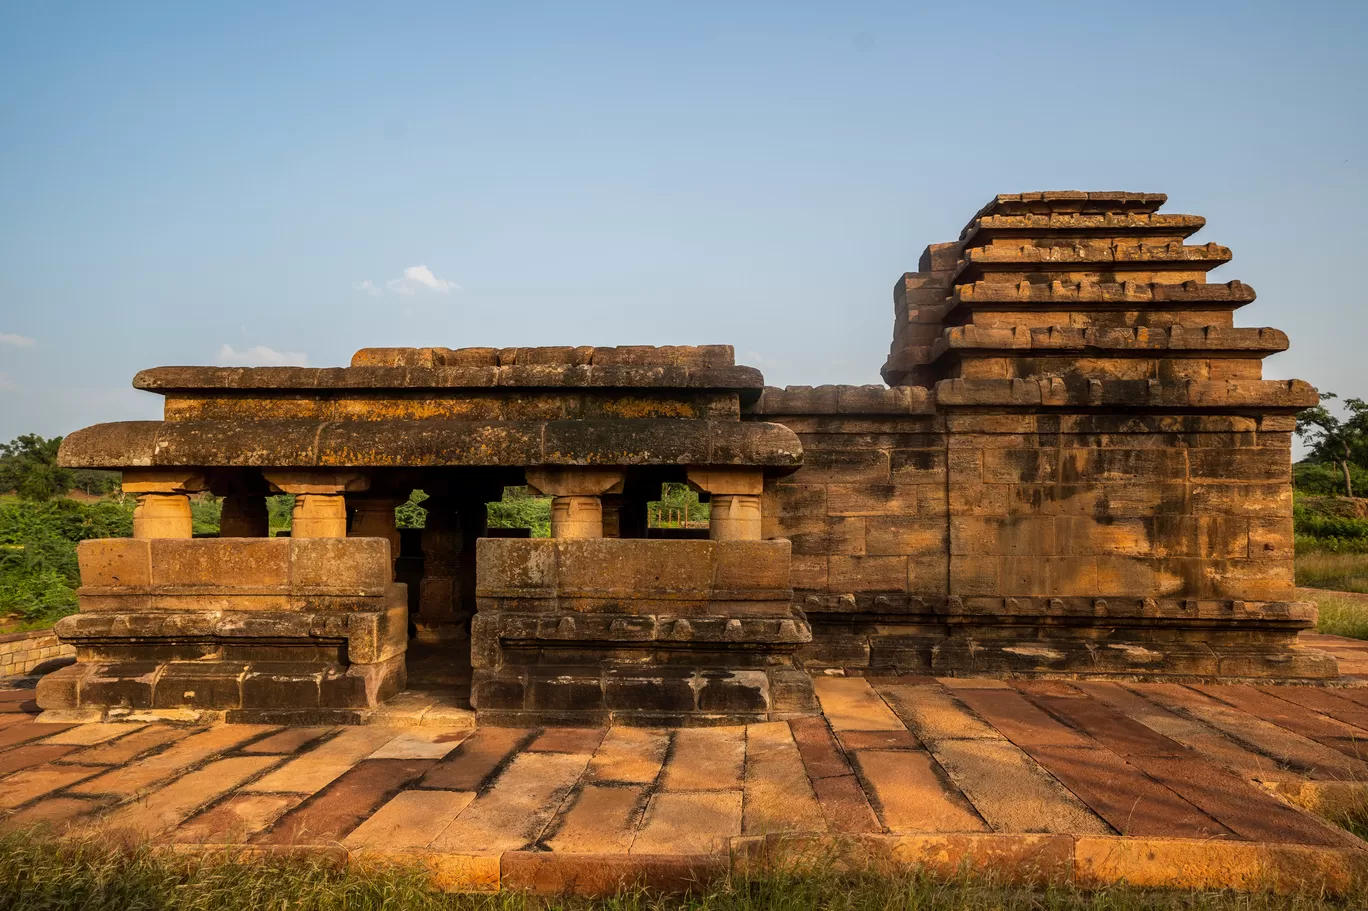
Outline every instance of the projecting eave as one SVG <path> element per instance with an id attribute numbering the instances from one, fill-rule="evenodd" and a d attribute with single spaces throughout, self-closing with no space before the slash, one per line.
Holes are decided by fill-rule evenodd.
<path id="1" fill-rule="evenodd" d="M 96 425 L 67 435 L 61 446 L 58 463 L 69 468 L 121 469 L 154 467 L 403 468 L 408 467 L 645 466 L 656 465 L 741 466 L 790 471 L 802 465 L 802 446 L 794 432 L 775 423 L 664 419 L 466 422 L 441 420 L 345 421 L 223 421 L 121 422 Z"/>

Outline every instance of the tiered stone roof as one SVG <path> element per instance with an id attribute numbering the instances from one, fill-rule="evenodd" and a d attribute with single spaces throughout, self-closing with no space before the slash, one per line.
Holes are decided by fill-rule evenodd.
<path id="1" fill-rule="evenodd" d="M 895 288 L 895 337 L 882 375 L 890 385 L 937 386 L 936 401 L 948 406 L 1133 406 L 1139 408 L 1222 407 L 1296 409 L 1315 402 L 1315 393 L 1306 383 L 1262 381 L 1261 359 L 1287 348 L 1287 336 L 1275 329 L 1236 329 L 1232 311 L 1254 300 L 1254 291 L 1242 282 L 1207 283 L 1207 272 L 1230 261 L 1231 250 L 1214 243 L 1196 245 L 1185 242 L 1206 223 L 1199 216 L 1159 214 L 1165 195 L 1119 192 L 1055 191 L 998 195 L 974 216 L 956 242 L 928 246 L 915 273 L 907 273 Z"/>

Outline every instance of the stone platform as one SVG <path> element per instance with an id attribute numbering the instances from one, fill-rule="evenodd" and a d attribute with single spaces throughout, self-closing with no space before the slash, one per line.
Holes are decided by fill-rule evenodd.
<path id="1" fill-rule="evenodd" d="M 135 720 L 80 725 L 38 724 L 30 688 L 0 691 L 0 812 L 7 830 L 44 826 L 76 834 L 131 832 L 185 850 L 309 848 L 354 861 L 396 859 L 425 864 L 445 888 L 477 890 L 508 888 L 599 893 L 639 881 L 661 887 L 802 858 L 1003 874 L 1014 879 L 1200 887 L 1323 886 L 1341 892 L 1368 874 L 1368 845 L 1314 815 L 1368 803 L 1368 680 L 1348 677 L 1345 686 L 1272 686 L 821 676 L 814 681 L 822 715 L 727 728 L 473 728 L 396 710 L 389 725 L 300 728 L 248 725 L 187 726 Z M 1316 635 L 1314 645 L 1337 653 L 1349 673 L 1368 673 L 1368 643 Z"/>

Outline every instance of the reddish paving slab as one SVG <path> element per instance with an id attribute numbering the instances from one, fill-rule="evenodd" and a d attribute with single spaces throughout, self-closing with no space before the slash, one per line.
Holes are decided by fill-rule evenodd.
<path id="1" fill-rule="evenodd" d="M 1141 769 L 1241 837 L 1256 841 L 1288 841 L 1301 844 L 1337 845 L 1346 843 L 1345 835 L 1289 807 L 1265 792 L 1256 789 L 1253 785 L 1196 758 L 1175 758 L 1159 756 L 1142 756 L 1134 760 Z"/>
<path id="2" fill-rule="evenodd" d="M 1343 696 L 1343 690 L 1319 687 L 1276 686 L 1258 688 L 1265 694 L 1356 727 L 1365 732 L 1364 736 L 1368 739 L 1368 707 Z"/>
<path id="3" fill-rule="evenodd" d="M 920 749 L 924 748 L 920 740 L 911 731 L 903 730 L 901 731 L 848 731 L 836 733 L 837 738 L 843 749 L 847 752 L 864 749 Z"/>
<path id="4" fill-rule="evenodd" d="M 1353 726 L 1318 714 L 1249 686 L 1212 685 L 1193 685 L 1195 690 L 1233 706 L 1244 712 L 1274 723 L 1286 729 L 1333 748 L 1355 759 L 1368 760 L 1368 733 Z"/>
<path id="5" fill-rule="evenodd" d="M 1042 745 L 1030 745 L 1026 752 L 1111 826 L 1123 835 L 1156 837 L 1207 838 L 1233 835 L 1231 831 L 1168 788 L 1155 782 L 1138 769 L 1110 751 L 1097 747 L 1077 747 Z"/>
<path id="6" fill-rule="evenodd" d="M 1021 747 L 1040 745 L 1083 747 L 1092 746 L 1091 741 L 1072 728 L 1051 717 L 1020 693 L 1009 689 L 957 689 L 954 694 L 982 718 L 994 726 L 1005 737 Z"/>
<path id="7" fill-rule="evenodd" d="M 594 753 L 602 741 L 607 729 L 551 728 L 536 737 L 526 749 L 532 752 Z"/>
<path id="8" fill-rule="evenodd" d="M 13 745 L 41 739 L 68 730 L 74 725 L 66 724 L 47 724 L 30 723 L 21 725 L 16 725 L 0 730 L 0 750 Z"/>
<path id="9" fill-rule="evenodd" d="M 879 833 L 883 829 L 855 775 L 846 775 L 814 779 L 812 785 L 822 811 L 832 831 L 847 834 Z"/>
<path id="10" fill-rule="evenodd" d="M 513 753 L 531 740 L 535 734 L 532 730 L 509 728 L 482 728 L 465 740 L 429 770 L 420 783 L 420 787 L 456 791 L 478 791 Z"/>
<path id="11" fill-rule="evenodd" d="M 808 775 L 813 779 L 852 775 L 852 770 L 845 756 L 839 748 L 830 728 L 823 717 L 808 717 L 791 720 L 790 726 Z"/>
<path id="12" fill-rule="evenodd" d="M 60 759 L 80 747 L 65 745 L 54 745 L 33 744 L 14 748 L 0 753 L 0 777 L 10 773 Z"/>
<path id="13" fill-rule="evenodd" d="M 1179 743 L 1130 718 L 1101 702 L 1080 694 L 1076 696 L 1036 695 L 1034 701 L 1057 716 L 1063 718 L 1103 746 L 1124 757 L 1141 756 L 1158 756 L 1181 757 L 1190 755 L 1191 751 Z"/>
<path id="14" fill-rule="evenodd" d="M 316 727 L 286 728 L 245 746 L 241 750 L 246 753 L 289 754 L 316 745 L 316 741 L 331 733 L 331 729 Z"/>
<path id="15" fill-rule="evenodd" d="M 253 844 L 287 845 L 332 843 L 346 836 L 397 793 L 415 782 L 434 765 L 434 760 L 378 759 L 362 761 L 303 804 L 285 814 L 267 832 L 252 839 Z"/>

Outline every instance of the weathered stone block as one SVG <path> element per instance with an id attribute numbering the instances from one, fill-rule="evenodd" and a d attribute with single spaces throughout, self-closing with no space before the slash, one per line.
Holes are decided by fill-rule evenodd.
<path id="1" fill-rule="evenodd" d="M 289 538 L 290 585 L 294 591 L 318 590 L 336 594 L 383 595 L 393 579 L 390 542 L 382 538 Z"/>
<path id="2" fill-rule="evenodd" d="M 77 553 L 82 585 L 89 588 L 130 588 L 145 587 L 151 583 L 151 541 L 147 539 L 121 538 L 84 540 L 78 544 Z"/>
<path id="3" fill-rule="evenodd" d="M 153 707 L 153 694 L 161 667 L 155 660 L 114 664 L 95 665 L 80 681 L 80 699 L 82 705 L 121 706 L 140 709 Z"/>
<path id="4" fill-rule="evenodd" d="M 291 540 L 283 538 L 229 538 L 225 539 L 195 539 L 191 540 L 155 539 L 150 542 L 151 580 L 152 585 L 172 586 L 259 589 L 284 589 L 289 585 Z"/>
<path id="5" fill-rule="evenodd" d="M 281 709 L 314 708 L 320 706 L 320 683 L 325 673 L 324 669 L 312 668 L 291 662 L 259 662 L 253 664 L 242 680 L 242 704 L 243 708 Z"/>
<path id="6" fill-rule="evenodd" d="M 157 681 L 153 704 L 155 708 L 175 708 L 182 707 L 216 709 L 239 708 L 242 703 L 242 681 L 249 667 L 245 663 L 199 662 L 173 662 L 166 665 Z"/>
<path id="7" fill-rule="evenodd" d="M 766 712 L 770 706 L 769 679 L 765 672 L 737 670 L 724 672 L 705 671 L 699 674 L 698 707 L 703 712 L 733 713 Z"/>
<path id="8" fill-rule="evenodd" d="M 834 555 L 829 558 L 829 574 L 827 586 L 834 591 L 854 592 L 873 591 L 906 591 L 908 558 L 904 556 L 844 556 Z"/>

